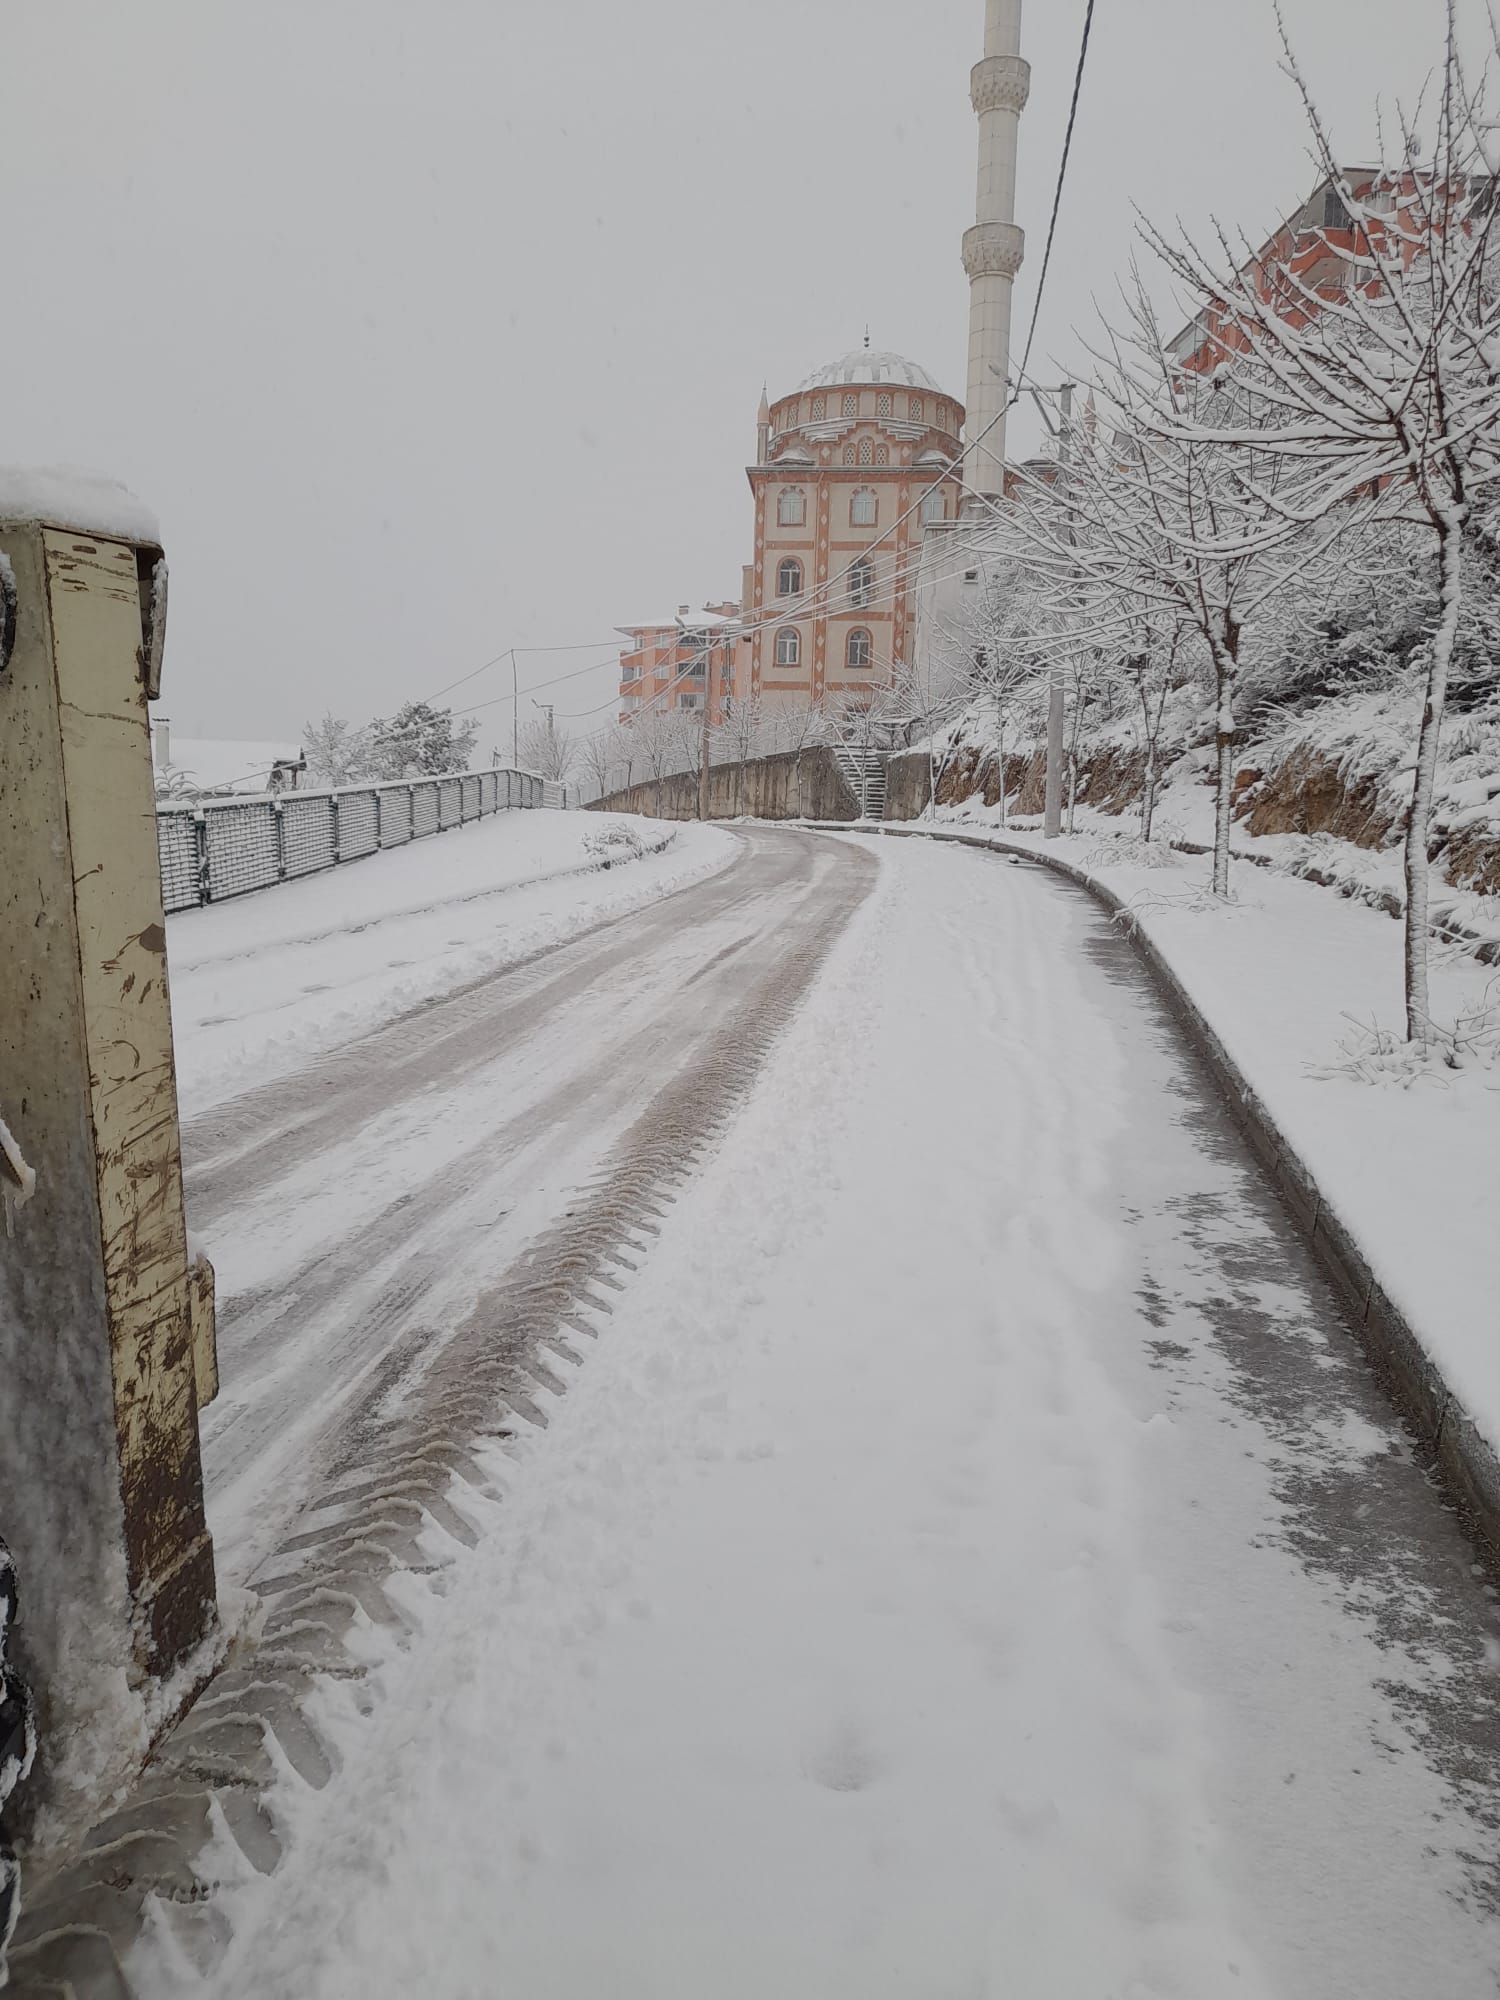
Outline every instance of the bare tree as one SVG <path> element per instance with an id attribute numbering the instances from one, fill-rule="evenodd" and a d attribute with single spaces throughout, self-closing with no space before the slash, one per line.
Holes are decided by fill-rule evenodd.
<path id="1" fill-rule="evenodd" d="M 1447 40 L 1435 103 L 1436 137 L 1424 152 L 1411 117 L 1400 117 L 1401 158 L 1351 178 L 1340 166 L 1328 131 L 1282 30 L 1288 66 L 1299 89 L 1318 157 L 1339 203 L 1340 255 L 1351 277 L 1337 297 L 1327 297 L 1291 261 L 1259 281 L 1221 233 L 1215 252 L 1153 232 L 1150 238 L 1174 274 L 1193 289 L 1217 334 L 1227 371 L 1254 362 L 1271 423 L 1240 437 L 1260 457 L 1250 477 L 1277 487 L 1275 505 L 1289 520 L 1316 521 L 1368 499 L 1426 529 L 1437 578 L 1438 611 L 1426 650 L 1426 681 L 1405 843 L 1405 991 L 1408 1039 L 1424 1043 L 1432 1037 L 1428 989 L 1429 849 L 1434 782 L 1449 675 L 1464 608 L 1464 541 L 1479 493 L 1500 474 L 1500 291 L 1495 282 L 1497 148 L 1482 85 L 1470 85 L 1460 62 L 1454 1 L 1449 0 Z"/>
<path id="2" fill-rule="evenodd" d="M 741 700 L 733 700 L 727 705 L 719 733 L 719 742 L 728 759 L 736 766 L 735 793 L 736 814 L 743 813 L 745 765 L 757 755 L 763 734 L 761 704 L 754 698 L 748 696 Z"/>
<path id="3" fill-rule="evenodd" d="M 634 774 L 640 760 L 639 746 L 634 723 L 616 723 L 609 737 L 613 758 L 613 769 L 620 782 L 619 789 L 629 792 L 633 784 Z"/>
<path id="4" fill-rule="evenodd" d="M 303 731 L 303 742 L 310 780 L 314 786 L 337 787 L 357 783 L 375 774 L 377 762 L 369 726 L 359 728 L 326 710 L 320 721 L 305 723 Z"/>
<path id="5" fill-rule="evenodd" d="M 1141 751 L 1143 760 L 1140 828 L 1142 840 L 1149 843 L 1152 838 L 1158 776 L 1159 746 L 1168 697 L 1182 684 L 1180 662 L 1189 636 L 1181 621 L 1159 622 L 1147 621 L 1143 629 L 1144 645 L 1139 652 L 1125 656 L 1117 670 L 1139 706 Z"/>
<path id="6" fill-rule="evenodd" d="M 1029 480 L 1023 502 L 999 516 L 1019 555 L 1051 590 L 1068 656 L 1082 649 L 1120 657 L 1148 614 L 1186 623 L 1202 637 L 1214 676 L 1216 788 L 1213 891 L 1228 896 L 1237 694 L 1247 633 L 1275 600 L 1320 562 L 1351 522 L 1330 512 L 1308 520 L 1287 511 L 1292 466 L 1270 445 L 1264 404 L 1259 423 L 1250 421 L 1259 385 L 1252 369 L 1210 381 L 1184 374 L 1165 344 L 1144 287 L 1137 275 L 1124 333 L 1114 335 L 1097 388 L 1103 421 L 1076 430 L 1070 462 L 1046 479 Z"/>
<path id="7" fill-rule="evenodd" d="M 617 747 L 613 729 L 605 728 L 583 738 L 578 747 L 578 760 L 590 785 L 594 798 L 604 798 L 609 792 L 617 758 Z"/>
<path id="8" fill-rule="evenodd" d="M 629 726 L 638 749 L 642 766 L 649 772 L 655 787 L 654 815 L 660 818 L 662 807 L 662 784 L 667 773 L 678 768 L 676 760 L 680 753 L 679 737 L 671 715 L 658 704 L 639 710 Z"/>
<path id="9" fill-rule="evenodd" d="M 550 710 L 525 725 L 520 736 L 520 755 L 523 766 L 552 781 L 560 783 L 565 780 L 576 759 L 578 746 L 570 732 L 558 725 Z"/>

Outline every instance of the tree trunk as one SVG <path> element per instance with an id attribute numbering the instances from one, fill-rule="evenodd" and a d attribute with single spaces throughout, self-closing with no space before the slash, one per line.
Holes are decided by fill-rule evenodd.
<path id="1" fill-rule="evenodd" d="M 1465 510 L 1456 508 L 1441 515 L 1438 524 L 1439 551 L 1440 615 L 1433 641 L 1404 854 L 1406 901 L 1405 932 L 1405 996 L 1408 1040 L 1426 1045 L 1432 1037 L 1428 974 L 1429 864 L 1428 849 L 1434 782 L 1450 665 L 1458 629 L 1462 603 L 1462 529 Z"/>
<path id="2" fill-rule="evenodd" d="M 1217 756 L 1213 894 L 1226 900 L 1229 894 L 1229 872 L 1234 774 L 1234 696 L 1237 667 L 1238 633 L 1232 631 L 1228 639 L 1219 639 L 1213 645 L 1216 685 L 1216 748 Z"/>
<path id="3" fill-rule="evenodd" d="M 1078 752 L 1081 726 L 1082 702 L 1081 688 L 1074 687 L 1068 754 L 1068 785 L 1067 832 L 1070 837 L 1075 833 L 1076 806 L 1078 773 Z"/>
<path id="4" fill-rule="evenodd" d="M 1151 730 L 1149 703 L 1142 685 L 1141 695 L 1146 752 L 1141 823 L 1143 841 L 1149 844 L 1151 837 L 1154 802 L 1155 770 L 1155 739 Z"/>
<path id="5" fill-rule="evenodd" d="M 1007 824 L 1006 772 L 1005 757 L 1005 741 L 1003 717 L 1003 711 L 998 718 L 999 769 L 999 802 L 1001 831 L 1006 830 Z"/>

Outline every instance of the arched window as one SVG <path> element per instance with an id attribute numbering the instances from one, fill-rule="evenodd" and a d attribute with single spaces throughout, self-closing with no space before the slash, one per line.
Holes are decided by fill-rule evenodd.
<path id="1" fill-rule="evenodd" d="M 811 406 L 811 422 L 818 423 L 824 421 L 826 412 L 826 405 L 824 396 L 819 395 L 812 397 Z"/>
<path id="2" fill-rule="evenodd" d="M 892 398 L 889 392 L 882 392 L 877 399 L 877 418 L 888 419 L 892 416 Z"/>
<path id="3" fill-rule="evenodd" d="M 805 495 L 801 489 L 788 488 L 781 491 L 778 498 L 778 525 L 802 525 L 805 520 Z"/>
<path id="4" fill-rule="evenodd" d="M 941 487 L 935 487 L 924 495 L 921 506 L 921 520 L 925 524 L 946 519 L 946 503 L 944 491 Z"/>
<path id="5" fill-rule="evenodd" d="M 924 404 L 921 396 L 913 395 L 908 398 L 908 412 L 910 421 L 922 421 L 924 417 Z"/>
<path id="6" fill-rule="evenodd" d="M 775 648 L 775 662 L 778 668 L 796 668 L 800 662 L 800 633 L 796 628 L 788 627 L 777 632 Z"/>
<path id="7" fill-rule="evenodd" d="M 871 666 L 872 650 L 871 632 L 861 627 L 849 631 L 846 648 L 846 663 L 849 668 L 867 668 Z"/>
<path id="8" fill-rule="evenodd" d="M 779 565 L 777 573 L 777 596 L 782 597 L 795 596 L 801 592 L 803 584 L 803 566 L 796 558 L 786 558 Z"/>
<path id="9" fill-rule="evenodd" d="M 882 443 L 877 445 L 875 457 L 877 466 L 886 466 L 889 462 L 889 450 L 886 444 Z"/>
<path id="10" fill-rule="evenodd" d="M 853 466 L 856 462 L 856 450 L 852 444 L 844 446 L 843 453 L 843 463 L 847 466 Z"/>
<path id="11" fill-rule="evenodd" d="M 866 438 L 859 443 L 859 465 L 864 466 L 871 466 L 874 462 L 874 451 L 873 440 Z"/>
<path id="12" fill-rule="evenodd" d="M 850 506 L 850 525 L 862 527 L 876 526 L 878 515 L 878 502 L 876 493 L 872 488 L 861 487 L 852 492 Z"/>
<path id="13" fill-rule="evenodd" d="M 785 408 L 781 416 L 779 428 L 785 431 L 796 428 L 799 408 L 799 404 L 795 401 L 791 401 Z"/>
<path id="14" fill-rule="evenodd" d="M 864 558 L 854 562 L 849 571 L 849 595 L 851 603 L 857 608 L 867 608 L 873 601 L 875 576 L 873 564 Z"/>
<path id="15" fill-rule="evenodd" d="M 858 417 L 859 409 L 859 399 L 857 393 L 845 393 L 842 400 L 842 413 L 845 419 Z"/>

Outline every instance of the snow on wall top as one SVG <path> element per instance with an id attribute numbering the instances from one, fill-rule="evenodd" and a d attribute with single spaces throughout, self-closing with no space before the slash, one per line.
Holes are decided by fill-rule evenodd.
<path id="1" fill-rule="evenodd" d="M 160 544 L 160 527 L 153 512 L 121 483 L 106 475 L 74 467 L 17 467 L 0 465 L 0 523 L 30 519 L 127 541 Z"/>
<path id="2" fill-rule="evenodd" d="M 931 375 L 917 364 L 894 352 L 859 348 L 816 370 L 805 378 L 792 393 L 800 394 L 811 390 L 844 384 L 854 385 L 894 383 L 940 395 L 944 393 Z"/>

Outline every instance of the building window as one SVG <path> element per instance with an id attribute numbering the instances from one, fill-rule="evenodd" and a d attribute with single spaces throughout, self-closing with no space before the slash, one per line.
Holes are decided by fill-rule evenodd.
<path id="1" fill-rule="evenodd" d="M 778 668 L 796 668 L 800 662 L 800 634 L 796 628 L 784 628 L 777 633 L 775 651 L 775 662 Z"/>
<path id="2" fill-rule="evenodd" d="M 781 430 L 787 431 L 796 428 L 799 405 L 796 401 L 792 401 L 784 409 L 779 426 Z"/>
<path id="3" fill-rule="evenodd" d="M 868 608 L 874 600 L 874 567 L 868 560 L 860 559 L 851 566 L 849 573 L 849 595 L 851 603 L 857 608 Z"/>
<path id="4" fill-rule="evenodd" d="M 843 396 L 842 405 L 842 413 L 845 418 L 857 418 L 859 411 L 859 399 L 857 393 L 847 393 Z"/>
<path id="5" fill-rule="evenodd" d="M 628 682 L 638 680 L 640 675 L 640 667 L 639 662 L 624 662 L 622 666 L 622 680 Z"/>
<path id="6" fill-rule="evenodd" d="M 870 631 L 862 628 L 857 628 L 849 632 L 846 648 L 846 663 L 849 668 L 870 668 L 872 655 L 872 643 Z"/>
<path id="7" fill-rule="evenodd" d="M 877 495 L 873 489 L 862 487 L 856 489 L 850 498 L 850 524 L 859 527 L 871 527 L 877 524 L 878 512 Z"/>
<path id="8" fill-rule="evenodd" d="M 856 462 L 856 450 L 852 444 L 844 446 L 843 455 L 843 462 L 845 466 L 854 466 Z"/>
<path id="9" fill-rule="evenodd" d="M 877 465 L 886 466 L 889 462 L 889 449 L 884 443 L 876 446 L 875 461 Z"/>
<path id="10" fill-rule="evenodd" d="M 778 524 L 783 526 L 792 525 L 802 525 L 805 520 L 805 495 L 801 489 L 783 489 L 778 498 Z"/>
<path id="11" fill-rule="evenodd" d="M 686 711 L 695 711 L 699 709 L 702 703 L 702 695 L 690 692 L 680 695 L 678 703 L 679 708 Z"/>
<path id="12" fill-rule="evenodd" d="M 911 421 L 922 421 L 924 417 L 924 406 L 922 397 L 914 395 L 908 398 L 908 414 Z"/>
<path id="13" fill-rule="evenodd" d="M 877 418 L 888 419 L 892 417 L 892 398 L 889 392 L 882 392 L 877 399 Z"/>
<path id="14" fill-rule="evenodd" d="M 874 461 L 873 440 L 866 438 L 860 441 L 859 448 L 859 465 L 864 466 L 873 465 Z"/>
<path id="15" fill-rule="evenodd" d="M 826 402 L 824 396 L 820 395 L 812 397 L 811 410 L 811 422 L 818 423 L 824 420 L 826 412 Z"/>
<path id="16" fill-rule="evenodd" d="M 801 592 L 803 584 L 803 568 L 801 562 L 793 558 L 787 558 L 780 563 L 777 573 L 777 596 L 782 597 L 795 596 Z"/>
<path id="17" fill-rule="evenodd" d="M 924 524 L 944 520 L 946 516 L 946 497 L 941 487 L 934 487 L 923 498 L 921 508 L 921 519 Z"/>
<path id="18" fill-rule="evenodd" d="M 1353 226 L 1352 218 L 1337 186 L 1329 185 L 1324 192 L 1322 226 L 1324 231 L 1348 232 Z"/>

